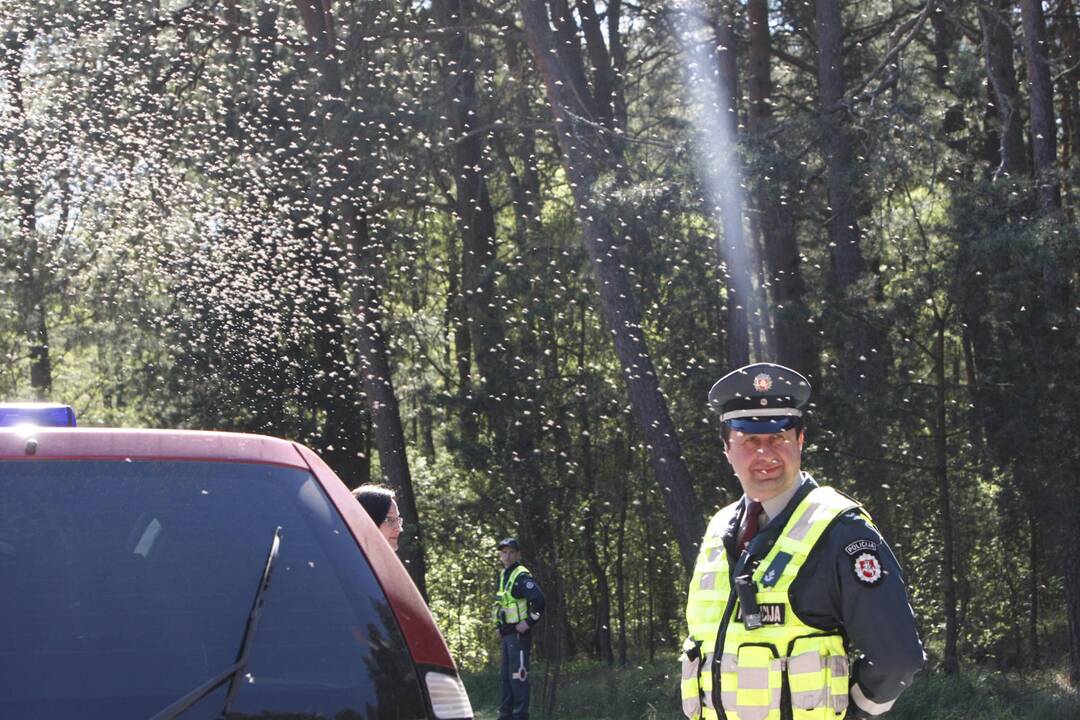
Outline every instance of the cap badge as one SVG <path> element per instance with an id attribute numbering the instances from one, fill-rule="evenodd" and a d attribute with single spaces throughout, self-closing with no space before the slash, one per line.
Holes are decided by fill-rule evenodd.
<path id="1" fill-rule="evenodd" d="M 753 380 L 753 387 L 756 392 L 767 392 L 773 387 L 773 379 L 767 373 L 759 373 Z"/>

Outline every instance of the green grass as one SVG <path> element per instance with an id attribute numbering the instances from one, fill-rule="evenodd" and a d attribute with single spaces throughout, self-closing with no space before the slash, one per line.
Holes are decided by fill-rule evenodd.
<path id="1" fill-rule="evenodd" d="M 675 659 L 649 666 L 633 666 L 610 669 L 596 662 L 576 661 L 563 663 L 556 694 L 556 710 L 550 718 L 564 720 L 679 720 L 683 719 L 678 698 L 679 667 Z M 463 675 L 477 720 L 496 720 L 500 691 L 497 673 L 493 670 Z M 530 717 L 545 718 L 541 711 L 547 666 L 538 662 L 532 667 Z"/>
<path id="2" fill-rule="evenodd" d="M 1064 673 L 1059 670 L 1007 675 L 973 669 L 953 678 L 934 673 L 921 673 L 910 690 L 902 695 L 887 720 L 1077 720 L 1080 716 L 1080 694 L 1067 688 Z M 678 696 L 678 663 L 673 658 L 650 665 L 611 669 L 594 662 L 576 661 L 563 664 L 557 692 L 556 708 L 551 720 L 678 720 L 682 718 Z M 500 691 L 497 673 L 493 670 L 463 674 L 477 720 L 495 720 Z M 541 711 L 546 665 L 538 661 L 533 668 L 531 716 L 539 720 L 545 717 Z"/>
<path id="3" fill-rule="evenodd" d="M 920 673 L 911 689 L 902 696 L 888 716 L 889 720 L 1075 720 L 1080 717 L 1080 694 L 1067 688 L 1064 672 L 1058 671 L 1045 671 L 1021 675 L 968 671 L 954 678 L 939 674 Z"/>

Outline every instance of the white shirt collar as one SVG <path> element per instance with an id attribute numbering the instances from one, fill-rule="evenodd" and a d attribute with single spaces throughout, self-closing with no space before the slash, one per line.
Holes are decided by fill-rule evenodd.
<path id="1" fill-rule="evenodd" d="M 766 516 L 766 524 L 778 516 L 784 509 L 806 480 L 806 475 L 800 472 L 796 482 L 785 492 L 768 500 L 762 501 L 763 512 Z"/>

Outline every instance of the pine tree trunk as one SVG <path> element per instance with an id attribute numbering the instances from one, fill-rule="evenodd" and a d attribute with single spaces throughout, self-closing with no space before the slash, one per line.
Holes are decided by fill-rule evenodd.
<path id="1" fill-rule="evenodd" d="M 759 304 L 754 294 L 752 278 L 758 274 L 756 255 L 749 245 L 751 241 L 744 229 L 742 192 L 740 187 L 743 174 L 737 143 L 739 85 L 736 52 L 736 35 L 732 17 L 725 11 L 717 20 L 716 52 L 720 82 L 719 107 L 704 109 L 716 111 L 720 138 L 712 139 L 722 147 L 712 149 L 722 156 L 716 164 L 711 157 L 707 162 L 717 165 L 716 170 L 725 177 L 715 177 L 711 182 L 719 189 L 718 206 L 712 210 L 720 213 L 723 231 L 722 246 L 717 238 L 718 263 L 726 266 L 727 286 L 727 331 L 729 367 L 736 368 L 749 364 L 751 357 L 751 335 L 758 335 L 751 319 Z"/>
<path id="2" fill-rule="evenodd" d="M 725 333 L 728 367 L 740 367 L 750 363 L 752 338 L 761 335 L 750 320 L 761 305 L 754 296 L 753 278 L 760 275 L 756 255 L 744 228 L 742 165 L 738 144 L 738 69 L 736 59 L 736 37 L 733 21 L 726 7 L 711 22 L 699 13 L 687 12 L 679 22 L 679 42 L 685 47 L 687 92 L 693 104 L 700 107 L 694 135 L 697 173 L 701 178 L 706 214 L 718 226 L 714 234 L 714 251 L 717 271 L 725 281 Z"/>
<path id="3" fill-rule="evenodd" d="M 994 176 L 1008 175 L 1018 177 L 1025 172 L 1026 164 L 1023 141 L 1021 108 L 1014 62 L 1014 41 L 1007 14 L 1010 3 L 1006 0 L 981 0 L 977 10 L 983 38 L 983 52 L 1000 128 L 999 152 L 1000 162 Z"/>
<path id="4" fill-rule="evenodd" d="M 583 519 L 584 530 L 582 536 L 583 549 L 587 563 L 595 583 L 596 610 L 594 628 L 599 660 L 611 667 L 614 663 L 614 657 L 611 633 L 611 616 L 610 587 L 605 568 L 599 558 L 596 545 L 596 525 L 594 499 L 589 499 Z"/>
<path id="5" fill-rule="evenodd" d="M 946 627 L 943 663 L 946 673 L 954 675 L 959 672 L 959 659 L 957 645 L 959 634 L 957 589 L 955 575 L 955 545 L 952 514 L 952 502 L 948 469 L 947 433 L 948 427 L 946 414 L 947 402 L 945 363 L 945 344 L 946 324 L 940 317 L 937 321 L 934 349 L 935 406 L 934 437 L 934 464 L 938 490 L 938 502 L 941 514 L 942 558 L 942 569 Z"/>
<path id="6" fill-rule="evenodd" d="M 39 247 L 37 216 L 40 193 L 37 180 L 38 162 L 25 134 L 19 130 L 30 130 L 26 114 L 22 78 L 23 55 L 32 30 L 8 32 L 2 47 L 2 66 L 0 70 L 8 87 L 8 100 L 11 128 L 19 128 L 12 135 L 14 175 L 13 193 L 17 209 L 18 229 L 15 237 L 10 239 L 6 262 L 15 275 L 15 292 L 24 336 L 28 346 L 30 362 L 30 383 L 33 394 L 38 400 L 49 400 L 52 384 L 52 369 L 47 318 L 47 287 L 49 283 L 48 261 Z"/>
<path id="7" fill-rule="evenodd" d="M 501 408 L 511 406 L 510 380 L 505 367 L 505 335 L 501 315 L 496 312 L 495 293 L 496 270 L 495 217 L 484 169 L 483 136 L 474 132 L 478 117 L 473 52 L 464 33 L 452 30 L 446 33 L 442 45 L 447 60 L 441 65 L 452 146 L 450 171 L 454 180 L 454 208 L 460 237 L 462 290 L 475 363 L 483 380 L 473 388 L 483 394 L 480 401 L 485 413 L 492 421 L 492 430 L 501 451 L 506 449 L 507 419 Z M 439 24 L 448 29 L 466 23 L 460 0 L 433 0 L 432 8 Z"/>
<path id="8" fill-rule="evenodd" d="M 542 433 L 539 412 L 522 412 L 537 407 L 537 384 L 528 382 L 540 353 L 534 333 L 525 328 L 515 346 L 507 334 L 497 295 L 496 218 L 488 186 L 484 135 L 476 131 L 484 110 L 478 97 L 474 70 L 476 54 L 466 34 L 455 29 L 471 21 L 466 4 L 457 0 L 433 0 L 432 7 L 438 23 L 449 30 L 441 43 L 446 60 L 441 69 L 453 148 L 450 167 L 454 183 L 454 207 L 462 245 L 460 254 L 463 302 L 475 364 L 480 377 L 469 385 L 478 396 L 475 405 L 486 421 L 493 440 L 491 452 L 499 483 L 512 484 L 522 501 L 515 511 L 519 537 L 534 553 L 534 570 L 542 584 L 558 585 L 562 570 L 548 555 L 555 541 L 548 519 L 549 495 L 533 451 Z M 524 272 L 507 273 L 507 295 L 517 298 L 528 295 Z M 527 169 L 524 180 L 538 210 L 539 188 Z M 548 612 L 557 615 L 562 610 L 553 596 Z M 529 255 L 529 247 L 518 247 L 521 256 Z M 528 233 L 518 236 L 520 242 L 528 242 Z M 537 648 L 551 653 L 551 646 Z M 526 159 L 526 169 L 533 160 Z"/>
<path id="9" fill-rule="evenodd" d="M 780 199 L 785 189 L 781 179 L 790 176 L 794 168 L 771 168 L 767 170 L 770 180 L 751 178 L 764 251 L 764 258 L 774 326 L 774 346 L 770 359 L 798 370 L 812 379 L 818 376 L 817 343 L 807 324 L 810 314 L 805 302 L 805 285 L 802 275 L 798 245 L 792 212 L 783 206 Z M 747 7 L 748 23 L 748 131 L 760 143 L 774 144 L 765 137 L 773 127 L 771 103 L 771 40 L 768 19 L 768 0 L 749 0 Z"/>
<path id="10" fill-rule="evenodd" d="M 1080 23 L 1078 23 L 1074 0 L 1063 0 L 1060 12 L 1061 18 L 1056 25 L 1065 54 L 1064 59 L 1068 70 L 1061 79 L 1062 95 L 1061 109 L 1062 127 L 1062 140 L 1061 167 L 1065 172 L 1063 180 L 1065 184 L 1065 204 L 1070 206 L 1070 223 L 1075 218 L 1071 215 L 1076 198 L 1071 198 L 1072 189 L 1069 184 L 1069 172 L 1080 149 L 1080 79 Z"/>
<path id="11" fill-rule="evenodd" d="M 655 661 L 656 646 L 655 613 L 655 598 L 656 558 L 655 553 L 647 551 L 645 564 L 646 576 L 646 626 L 648 654 L 650 665 Z M 645 547 L 650 549 L 655 547 L 655 538 L 650 517 L 648 495 L 642 491 L 641 504 L 643 511 L 644 539 Z"/>
<path id="12" fill-rule="evenodd" d="M 1050 211 L 1060 207 L 1060 195 L 1057 175 L 1056 128 L 1053 104 L 1053 90 L 1048 57 L 1048 46 L 1046 40 L 1046 24 L 1041 0 L 1021 0 L 1020 4 L 1024 38 L 1024 48 L 1028 74 L 1031 126 L 1031 139 L 1034 163 L 1034 175 L 1037 186 L 1037 198 L 1040 209 Z"/>
<path id="13" fill-rule="evenodd" d="M 599 488 L 594 469 L 592 439 L 593 431 L 587 399 L 583 394 L 579 399 L 578 412 L 582 430 L 580 444 L 581 471 L 587 495 L 583 520 L 582 545 L 586 561 L 595 583 L 596 610 L 594 627 L 599 659 L 610 667 L 614 662 L 611 634 L 611 614 L 610 587 L 606 568 L 600 559 L 596 539 L 596 500 Z M 583 314 L 578 349 L 578 368 L 587 368 L 586 349 L 586 328 Z"/>
<path id="14" fill-rule="evenodd" d="M 620 667 L 625 667 L 628 661 L 627 654 L 627 621 L 626 598 L 625 551 L 626 523 L 628 498 L 625 478 L 620 490 L 619 523 L 616 546 L 616 561 L 615 570 L 617 605 L 617 612 L 619 624 L 618 653 L 618 659 Z"/>
<path id="15" fill-rule="evenodd" d="M 1071 509 L 1063 520 L 1063 527 L 1072 529 L 1063 544 L 1071 550 L 1063 554 L 1065 585 L 1066 613 L 1068 622 L 1067 629 L 1069 640 L 1069 678 L 1073 689 L 1080 689 L 1080 553 L 1070 551 L 1080 544 L 1080 514 L 1077 510 L 1080 505 L 1080 493 L 1073 491 Z"/>
<path id="16" fill-rule="evenodd" d="M 421 521 L 415 498 L 398 404 L 393 384 L 388 350 L 382 329 L 381 304 L 375 278 L 371 275 L 358 279 L 353 289 L 353 309 L 359 355 L 359 372 L 371 412 L 373 433 L 379 456 L 382 479 L 395 490 L 400 511 L 404 517 L 414 521 L 407 524 L 399 553 L 420 593 L 426 598 L 426 567 Z M 357 215 L 350 202 L 345 202 L 344 214 L 349 226 L 357 267 L 368 268 L 372 266 L 371 240 L 366 217 Z"/>
<path id="17" fill-rule="evenodd" d="M 595 7 L 594 0 L 575 0 L 581 20 L 581 28 L 586 41 L 586 48 L 593 73 L 593 95 L 595 99 L 597 118 L 605 127 L 613 130 L 616 126 L 616 114 L 618 87 L 616 74 L 612 65 L 611 57 L 604 40 L 600 18 Z"/>
<path id="18" fill-rule="evenodd" d="M 874 423 L 882 398 L 880 390 L 887 376 L 889 341 L 884 331 L 866 319 L 870 314 L 870 299 L 858 283 L 868 275 L 862 252 L 856 193 L 862 183 L 855 163 L 856 135 L 853 131 L 845 97 L 846 83 L 844 72 L 842 3 L 838 0 L 816 0 L 815 6 L 818 47 L 818 78 L 828 199 L 828 232 L 832 264 L 826 287 L 827 304 L 823 311 L 823 326 L 828 330 L 830 344 L 839 351 L 834 379 L 843 390 L 830 400 L 857 425 Z M 880 521 L 887 510 L 885 494 L 876 478 L 878 470 L 874 458 L 881 456 L 881 448 L 870 433 L 855 432 L 848 439 L 853 458 L 849 468 L 859 499 L 877 512 Z"/>
<path id="19" fill-rule="evenodd" d="M 1038 514 L 1033 502 L 1028 502 L 1027 507 L 1027 514 L 1029 537 L 1028 559 L 1029 565 L 1028 590 L 1030 597 L 1028 623 L 1028 630 L 1032 664 L 1037 668 L 1040 664 L 1040 646 L 1038 634 L 1038 624 L 1040 609 L 1040 576 L 1039 572 L 1040 558 L 1039 545 Z"/>
<path id="20" fill-rule="evenodd" d="M 932 45 L 932 49 L 935 61 L 933 74 L 935 85 L 942 89 L 946 88 L 949 72 L 951 68 L 949 54 L 954 45 L 956 34 L 950 20 L 947 16 L 944 8 L 940 5 L 930 13 L 930 22 L 934 32 Z"/>
<path id="21" fill-rule="evenodd" d="M 351 196 L 360 194 L 363 189 L 346 187 L 336 204 L 345 232 L 344 243 L 354 254 L 357 267 L 366 269 L 367 277 L 358 277 L 353 289 L 353 309 L 359 352 L 359 371 L 371 411 L 372 425 L 383 477 L 395 490 L 402 515 L 414 521 L 406 526 L 414 531 L 406 534 L 401 555 L 417 588 L 426 597 L 425 575 L 426 571 L 420 518 L 417 509 L 407 456 L 404 433 L 392 380 L 389 357 L 381 322 L 381 300 L 377 283 L 367 217 L 357 210 Z M 328 6 L 304 0 L 296 0 L 319 72 L 318 87 L 329 106 L 338 103 L 343 95 L 339 62 L 333 51 L 335 40 L 334 22 Z M 345 112 L 328 114 L 327 125 L 321 129 L 339 153 L 338 164 L 342 167 L 353 167 L 355 163 L 350 149 L 351 133 L 344 121 Z M 362 177 L 363 173 L 357 170 L 356 177 Z"/>
<path id="22" fill-rule="evenodd" d="M 347 349 L 349 345 L 345 329 L 348 325 L 347 314 L 341 306 L 338 292 L 342 284 L 338 263 L 320 242 L 317 246 L 321 258 L 318 262 L 326 269 L 327 290 L 320 295 L 315 320 L 315 341 L 322 368 L 325 386 L 318 403 L 325 415 L 322 433 L 324 447 L 322 456 L 349 487 L 359 486 L 361 478 L 369 475 L 368 461 L 363 455 L 364 440 L 362 423 L 356 422 L 357 409 L 361 400 L 352 380 L 356 373 L 350 371 Z"/>
<path id="23" fill-rule="evenodd" d="M 460 288 L 461 264 L 455 235 L 451 234 L 448 245 L 446 308 L 444 322 L 447 337 L 451 339 L 446 348 L 456 372 L 456 388 L 447 387 L 447 392 L 456 398 L 459 438 L 459 445 L 464 449 L 463 460 L 465 467 L 475 470 L 480 464 L 478 459 L 480 440 L 480 433 L 475 401 L 472 395 L 472 364 L 471 359 L 472 345 L 462 293 Z"/>
<path id="24" fill-rule="evenodd" d="M 622 367 L 635 417 L 649 446 L 654 472 L 661 488 L 685 568 L 692 567 L 704 527 L 689 471 L 683 458 L 678 436 L 660 389 L 642 329 L 642 318 L 633 300 L 634 292 L 626 272 L 620 268 L 622 253 L 612 227 L 612 219 L 605 214 L 603 195 L 597 192 L 597 179 L 610 168 L 603 163 L 612 156 L 591 110 L 591 96 L 582 97 L 573 91 L 581 86 L 571 75 L 564 60 L 565 46 L 556 47 L 555 37 L 550 29 L 546 7 L 540 0 L 520 0 L 524 21 L 524 32 L 546 86 L 564 164 L 576 204 L 584 240 L 600 295 L 600 308 L 608 327 L 612 330 L 616 353 Z"/>
<path id="25" fill-rule="evenodd" d="M 843 103 L 845 88 L 843 69 L 843 31 L 840 0 L 815 0 L 815 11 L 819 58 L 818 71 L 820 103 L 824 125 L 823 145 L 827 161 L 827 186 L 829 206 L 828 226 L 832 258 L 833 287 L 842 290 L 848 288 L 860 278 L 864 270 L 853 190 L 857 183 L 853 152 L 854 140 L 849 128 Z"/>

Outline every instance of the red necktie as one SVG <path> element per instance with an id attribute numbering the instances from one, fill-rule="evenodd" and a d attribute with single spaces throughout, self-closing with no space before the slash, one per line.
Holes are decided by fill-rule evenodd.
<path id="1" fill-rule="evenodd" d="M 746 515 L 744 519 L 742 535 L 742 540 L 739 546 L 740 552 L 744 551 L 750 542 L 757 533 L 759 528 L 759 516 L 763 508 L 761 503 L 757 501 L 752 501 L 747 505 Z"/>

